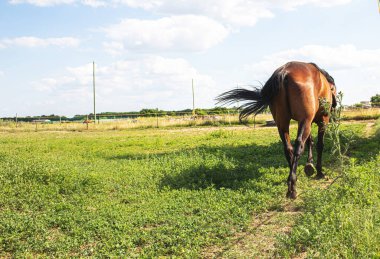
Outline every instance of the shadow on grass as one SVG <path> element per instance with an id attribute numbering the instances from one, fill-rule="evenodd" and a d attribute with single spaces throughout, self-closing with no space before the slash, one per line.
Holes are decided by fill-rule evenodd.
<path id="1" fill-rule="evenodd" d="M 375 134 L 369 137 L 354 137 L 353 142 L 351 145 L 348 153 L 349 157 L 355 158 L 360 163 L 368 162 L 378 155 L 380 151 L 380 131 Z"/>
<path id="2" fill-rule="evenodd" d="M 158 153 L 140 154 L 126 154 L 118 155 L 107 157 L 107 159 L 112 160 L 144 160 L 149 159 L 153 157 L 159 158 L 176 152 L 164 152 L 162 153 Z"/>
<path id="3" fill-rule="evenodd" d="M 212 187 L 217 189 L 226 188 L 230 189 L 253 188 L 258 189 L 285 183 L 289 171 L 285 157 L 283 153 L 283 147 L 281 142 L 277 141 L 268 145 L 258 145 L 254 144 L 241 146 L 206 146 L 178 151 L 157 153 L 153 154 L 125 154 L 111 157 L 108 159 L 117 159 L 148 160 L 153 157 L 173 160 L 175 164 L 180 163 L 174 160 L 179 156 L 188 156 L 189 161 L 194 158 L 190 157 L 195 154 L 198 156 L 197 161 L 185 169 L 178 171 L 168 168 L 167 171 L 161 179 L 159 183 L 160 188 L 181 189 L 198 190 Z M 349 152 L 349 156 L 357 159 L 359 163 L 368 161 L 372 159 L 380 152 L 380 134 L 374 135 L 367 138 L 355 134 Z M 335 163 L 334 157 L 330 155 L 331 144 L 327 138 L 323 156 L 323 165 L 328 167 Z M 299 165 L 305 165 L 307 154 L 304 152 L 301 158 Z M 314 161 L 316 163 L 316 144 L 313 151 Z M 209 159 L 213 159 L 210 163 Z"/>
<path id="4" fill-rule="evenodd" d="M 260 146 L 256 145 L 244 146 L 204 147 L 193 150 L 197 153 L 202 154 L 205 160 L 203 164 L 197 164 L 189 168 L 176 173 L 171 172 L 163 176 L 160 183 L 160 188 L 181 189 L 187 189 L 194 190 L 205 189 L 210 187 L 218 189 L 224 188 L 233 189 L 249 188 L 248 186 L 256 185 L 266 180 L 268 172 L 272 174 L 283 173 L 288 170 L 278 169 L 281 167 L 286 167 L 286 160 L 282 153 L 282 144 L 278 142 L 267 146 Z M 208 163 L 207 158 L 216 156 L 221 158 L 216 162 Z M 279 181 L 277 178 L 275 185 L 282 184 L 286 178 Z M 254 187 L 257 191 L 258 186 Z"/>
<path id="5" fill-rule="evenodd" d="M 174 189 L 180 189 L 182 188 L 194 190 L 212 187 L 217 189 L 224 188 L 232 189 L 249 188 L 254 187 L 256 190 L 260 184 L 262 187 L 282 184 L 286 181 L 288 173 L 288 169 L 281 142 L 277 142 L 266 146 L 251 145 L 249 146 L 230 146 L 198 148 L 197 151 L 203 153 L 206 157 L 217 154 L 227 160 L 234 161 L 235 166 L 231 167 L 223 161 L 217 163 L 210 166 L 206 160 L 204 164 L 194 166 L 177 174 L 168 174 L 163 177 L 160 184 L 161 187 L 168 187 Z M 356 158 L 360 164 L 373 159 L 380 151 L 380 134 L 368 137 L 354 136 L 349 153 L 350 157 Z M 324 151 L 322 163 L 329 168 L 334 162 L 334 158 L 330 155 L 331 145 L 328 144 Z M 305 151 L 301 158 L 299 165 L 305 165 L 307 155 Z M 316 163 L 316 151 L 314 146 L 313 154 Z M 280 173 L 282 177 L 278 177 Z"/>
<path id="6" fill-rule="evenodd" d="M 350 140 L 348 142 L 346 137 L 341 139 L 343 147 L 349 142 L 349 147 L 346 155 L 350 158 L 354 158 L 359 163 L 365 163 L 375 158 L 380 151 L 380 129 L 378 131 L 374 133 L 367 137 L 364 137 L 364 132 L 359 134 L 357 133 L 350 133 L 346 131 L 345 134 L 349 136 Z M 324 164 L 328 165 L 334 164 L 337 158 L 330 155 L 331 150 L 332 148 L 332 144 L 330 140 L 326 137 L 325 144 L 323 159 Z"/>

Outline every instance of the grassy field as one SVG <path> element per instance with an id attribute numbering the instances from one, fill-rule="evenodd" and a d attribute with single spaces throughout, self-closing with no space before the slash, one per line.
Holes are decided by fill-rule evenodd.
<path id="1" fill-rule="evenodd" d="M 380 173 L 380 125 L 370 121 L 343 124 L 344 132 L 352 136 L 353 141 L 349 150 L 350 162 L 343 174 L 334 159 L 328 156 L 331 143 L 327 142 L 325 154 L 326 173 L 330 176 L 330 181 L 318 181 L 305 177 L 302 165 L 299 169 L 298 187 L 301 193 L 298 201 L 285 200 L 287 168 L 276 128 L 219 127 L 108 130 L 86 131 L 47 131 L 29 132 L 4 130 L 0 135 L 0 257 L 53 257 L 114 256 L 141 257 L 174 256 L 185 257 L 251 257 L 255 256 L 346 257 L 358 258 L 380 256 Z M 262 228 L 261 218 L 268 216 L 278 218 L 272 221 L 272 227 Z M 244 244 L 244 240 L 251 240 L 250 244 Z M 290 210 L 298 213 L 285 213 Z"/>

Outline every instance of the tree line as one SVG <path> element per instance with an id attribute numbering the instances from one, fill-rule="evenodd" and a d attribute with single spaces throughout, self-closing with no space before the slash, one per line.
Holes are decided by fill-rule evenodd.
<path id="1" fill-rule="evenodd" d="M 238 107 L 226 108 L 228 107 L 216 107 L 208 109 L 195 109 L 194 111 L 191 109 L 186 109 L 177 111 L 173 110 L 171 111 L 156 109 L 143 109 L 139 111 L 123 112 L 107 112 L 97 113 L 97 117 L 101 119 L 131 118 L 144 117 L 150 117 L 155 116 L 159 117 L 170 116 L 205 116 L 209 115 L 232 114 L 236 114 L 239 112 Z M 12 117 L 4 117 L 0 120 L 16 120 L 22 122 L 48 121 L 55 122 L 60 122 L 82 121 L 90 119 L 95 119 L 92 113 L 89 114 L 79 114 L 72 117 L 62 116 L 53 114 L 49 115 L 34 116 L 18 117 L 20 118 Z M 370 102 L 372 107 L 380 107 L 380 94 L 376 94 L 370 98 Z M 352 107 L 357 108 L 363 108 L 363 103 L 353 104 Z"/>
<path id="2" fill-rule="evenodd" d="M 146 117 L 159 116 L 157 117 L 172 116 L 204 116 L 209 115 L 232 114 L 237 114 L 238 112 L 237 107 L 230 108 L 222 107 L 216 107 L 209 109 L 195 109 L 193 113 L 193 109 L 188 109 L 176 111 L 175 110 L 169 111 L 157 109 L 143 109 L 139 111 L 123 112 L 105 112 L 97 113 L 97 118 L 102 119 L 129 118 Z M 82 121 L 90 119 L 94 119 L 93 113 L 88 114 L 78 114 L 71 117 L 56 115 L 54 114 L 37 116 L 15 117 L 4 117 L 0 119 L 5 120 L 16 120 L 20 122 L 37 122 L 35 121 L 44 122 L 42 121 L 61 122 Z"/>

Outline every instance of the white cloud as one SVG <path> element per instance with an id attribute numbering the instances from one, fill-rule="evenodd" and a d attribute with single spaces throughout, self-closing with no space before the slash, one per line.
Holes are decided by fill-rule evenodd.
<path id="1" fill-rule="evenodd" d="M 74 0 L 10 0 L 9 2 L 12 4 L 21 4 L 25 3 L 29 4 L 43 7 L 48 6 L 58 5 L 63 4 L 72 4 L 78 1 Z"/>
<path id="2" fill-rule="evenodd" d="M 105 51 L 113 56 L 116 56 L 122 54 L 126 52 L 124 45 L 122 42 L 112 41 L 110 42 L 103 42 L 103 46 Z"/>
<path id="3" fill-rule="evenodd" d="M 125 19 L 118 24 L 112 25 L 106 28 L 102 29 L 113 42 L 104 44 L 108 50 L 117 52 L 125 48 L 164 50 L 185 50 L 200 51 L 205 50 L 221 42 L 229 33 L 225 27 L 213 20 L 204 16 L 184 15 L 182 16 L 174 16 L 162 18 L 155 20 Z"/>
<path id="4" fill-rule="evenodd" d="M 199 73 L 190 63 L 183 59 L 177 59 L 165 58 L 158 56 L 148 56 L 141 59 L 118 61 L 108 66 L 96 65 L 96 73 L 97 101 L 99 110 L 106 111 L 123 111 L 138 110 L 144 108 L 177 109 L 188 108 L 192 106 L 191 83 L 192 77 L 195 81 L 196 91 L 196 103 L 197 107 L 208 107 L 213 104 L 213 99 L 216 95 L 218 91 L 214 81 L 210 76 Z M 70 67 L 66 69 L 67 73 L 60 77 L 49 77 L 33 83 L 35 89 L 41 91 L 46 91 L 56 99 L 60 106 L 65 107 L 66 111 L 61 113 L 77 114 L 84 111 L 87 106 L 92 102 L 92 63 L 77 67 Z M 70 103 L 70 107 L 67 107 L 67 103 Z M 52 106 L 51 110 L 56 109 Z"/>
<path id="5" fill-rule="evenodd" d="M 297 49 L 291 49 L 278 52 L 265 57 L 264 57 L 262 61 L 247 66 L 247 69 L 253 72 L 258 77 L 268 76 L 274 69 L 291 60 L 297 60 L 316 63 L 323 67 L 325 67 L 335 71 L 358 68 L 367 68 L 380 66 L 380 49 L 372 49 L 374 50 L 365 49 L 359 50 L 353 45 L 343 45 L 336 47 L 317 45 L 307 45 Z"/>
<path id="6" fill-rule="evenodd" d="M 167 15 L 191 14 L 202 15 L 215 19 L 223 23 L 237 27 L 244 26 L 254 26 L 261 18 L 271 18 L 275 16 L 274 11 L 279 10 L 293 10 L 299 7 L 309 5 L 320 7 L 331 7 L 350 3 L 351 0 L 274 0 L 233 0 L 194 0 L 190 2 L 182 1 L 163 0 L 159 1 L 155 0 L 148 0 L 144 1 L 136 0 L 121 0 L 113 2 L 121 3 L 134 8 L 138 8 L 157 13 Z"/>
<path id="7" fill-rule="evenodd" d="M 357 102 L 359 98 L 363 100 L 368 100 L 370 96 L 380 92 L 379 77 L 378 73 L 380 70 L 380 49 L 358 49 L 353 45 L 343 45 L 335 47 L 316 45 L 308 45 L 297 49 L 293 49 L 281 51 L 268 56 L 264 57 L 262 61 L 246 66 L 246 69 L 250 74 L 253 79 L 265 82 L 276 68 L 290 61 L 295 60 L 309 62 L 313 62 L 325 69 L 334 77 L 339 90 L 343 91 L 345 95 L 344 102 L 349 103 Z"/>
<path id="8" fill-rule="evenodd" d="M 152 0 L 144 1 L 126 0 L 127 1 L 120 1 L 129 6 L 142 8 L 150 11 L 167 15 L 178 15 L 191 14 L 207 16 L 220 21 L 226 24 L 230 24 L 240 26 L 254 26 L 258 20 L 262 18 L 269 18 L 275 16 L 264 1 L 254 1 L 238 0 L 234 1 L 224 0 L 197 0 L 191 1 L 191 3 L 183 1 L 172 1 L 168 0 L 158 1 Z"/>
<path id="9" fill-rule="evenodd" d="M 327 8 L 328 7 L 332 7 L 340 5 L 344 5 L 349 3 L 353 0 L 284 0 L 280 1 L 276 0 L 265 0 L 266 4 L 267 4 L 268 8 L 279 8 L 287 10 L 293 10 L 298 7 L 306 5 L 311 5 L 319 7 L 323 7 Z"/>
<path id="10" fill-rule="evenodd" d="M 17 4 L 26 3 L 41 6 L 51 6 L 61 4 L 80 4 L 94 7 L 107 6 L 116 6 L 124 5 L 133 8 L 137 8 L 160 14 L 169 15 L 203 15 L 220 21 L 226 24 L 237 26 L 254 26 L 258 20 L 264 18 L 270 18 L 274 16 L 273 11 L 277 9 L 288 10 L 293 10 L 301 6 L 310 5 L 320 7 L 331 7 L 350 3 L 353 0 L 281 0 L 283 1 L 273 0 L 209 0 L 175 1 L 171 0 L 111 0 L 107 1 L 101 0 L 11 0 L 10 3 Z"/>
<path id="11" fill-rule="evenodd" d="M 66 76 L 62 76 L 64 77 L 54 78 L 45 78 L 41 80 L 38 82 L 33 82 L 32 84 L 33 88 L 39 91 L 46 91 L 50 92 L 57 89 L 58 86 L 71 83 L 75 81 L 75 78 Z"/>
<path id="12" fill-rule="evenodd" d="M 1 39 L 0 42 L 0 48 L 13 47 L 13 46 L 26 47 L 32 48 L 35 47 L 43 47 L 54 46 L 63 48 L 64 47 L 75 47 L 79 46 L 80 42 L 80 40 L 76 38 L 71 37 L 51 38 L 26 37 L 19 37 L 15 38 L 9 38 Z"/>
<path id="13" fill-rule="evenodd" d="M 10 0 L 9 2 L 12 4 L 29 4 L 41 7 L 45 7 L 58 5 L 69 4 L 80 4 L 92 7 L 98 7 L 107 6 L 110 2 L 111 1 L 95 0 L 79 0 L 81 1 L 75 0 Z"/>
<path id="14" fill-rule="evenodd" d="M 82 3 L 85 5 L 93 7 L 100 7 L 107 6 L 107 2 L 106 1 L 96 0 L 82 0 Z"/>

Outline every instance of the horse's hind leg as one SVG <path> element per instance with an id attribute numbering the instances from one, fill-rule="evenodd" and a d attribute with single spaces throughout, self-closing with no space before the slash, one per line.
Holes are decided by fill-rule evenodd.
<path id="1" fill-rule="evenodd" d="M 312 135 L 310 134 L 306 142 L 308 147 L 308 154 L 307 163 L 304 168 L 304 171 L 306 175 L 310 177 L 311 176 L 316 172 L 316 170 L 313 164 L 313 159 L 312 152 L 313 142 Z"/>
<path id="2" fill-rule="evenodd" d="M 291 167 L 291 162 L 293 158 L 293 148 L 291 144 L 289 133 L 289 122 L 286 127 L 278 127 L 279 134 L 283 144 L 285 156 L 286 158 L 290 169 Z"/>
<path id="3" fill-rule="evenodd" d="M 297 196 L 296 187 L 296 183 L 297 179 L 296 172 L 298 164 L 299 159 L 304 149 L 304 145 L 306 141 L 310 134 L 311 128 L 311 123 L 307 121 L 303 121 L 299 122 L 298 129 L 297 138 L 296 138 L 294 151 L 293 158 L 291 164 L 291 168 L 290 173 L 288 179 L 288 188 L 287 197 L 290 198 L 295 199 Z"/>
<path id="4" fill-rule="evenodd" d="M 322 122 L 318 124 L 318 132 L 317 151 L 317 166 L 316 164 L 317 173 L 316 177 L 317 179 L 321 179 L 325 177 L 325 176 L 322 171 L 322 154 L 324 146 L 324 142 L 325 126 L 326 128 L 325 123 Z"/>

